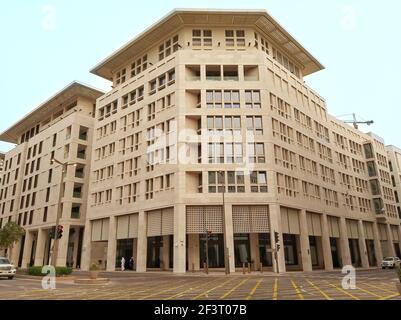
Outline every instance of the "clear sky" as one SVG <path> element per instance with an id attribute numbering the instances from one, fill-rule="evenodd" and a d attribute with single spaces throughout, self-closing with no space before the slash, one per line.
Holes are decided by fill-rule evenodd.
<path id="1" fill-rule="evenodd" d="M 89 73 L 90 69 L 139 33 L 175 8 L 214 8 L 265 9 L 327 68 L 306 78 L 307 84 L 326 99 L 329 112 L 336 116 L 355 113 L 367 120 L 375 120 L 375 125 L 363 129 L 374 132 L 384 138 L 387 144 L 401 145 L 400 125 L 401 121 L 400 101 L 401 87 L 401 18 L 401 0 L 328 0 L 263 0 L 213 0 L 161 0 L 145 1 L 123 0 L 16 0 L 2 2 L 0 6 L 0 64 L 2 76 L 0 80 L 1 105 L 0 120 L 0 131 L 4 131 L 31 110 L 75 79 L 105 90 L 109 89 L 109 83 Z M 0 151 L 9 151 L 12 145 L 0 142 Z"/>

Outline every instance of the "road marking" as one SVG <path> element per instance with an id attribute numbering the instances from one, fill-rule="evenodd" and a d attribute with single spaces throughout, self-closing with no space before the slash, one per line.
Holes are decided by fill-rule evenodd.
<path id="1" fill-rule="evenodd" d="M 304 297 L 299 288 L 293 280 L 291 280 L 291 282 L 300 300 L 304 300 Z"/>
<path id="2" fill-rule="evenodd" d="M 335 288 L 339 291 L 351 297 L 355 300 L 360 300 L 359 298 L 355 296 L 343 289 L 335 285 L 330 283 L 326 280 L 327 283 L 331 286 Z"/>
<path id="3" fill-rule="evenodd" d="M 306 281 L 316 290 L 320 293 L 328 300 L 334 300 L 330 297 L 317 286 L 309 280 Z"/>
<path id="4" fill-rule="evenodd" d="M 386 300 L 400 296 L 400 294 L 398 293 L 396 294 L 395 294 L 385 297 L 380 298 L 379 300 Z"/>
<path id="5" fill-rule="evenodd" d="M 255 293 L 258 288 L 262 282 L 264 280 L 262 279 L 261 278 L 253 288 L 247 297 L 246 300 L 250 300 Z"/>
<path id="6" fill-rule="evenodd" d="M 212 280 L 207 282 L 208 283 L 203 283 L 197 286 L 193 287 L 190 288 L 184 291 L 178 293 L 169 297 L 162 299 L 165 300 L 169 300 L 174 298 L 177 297 L 181 296 L 186 293 L 192 291 L 201 287 L 203 287 L 215 282 L 219 281 L 215 279 Z"/>
<path id="7" fill-rule="evenodd" d="M 193 298 L 192 299 L 192 300 L 196 300 L 205 295 L 225 285 L 226 283 L 231 282 L 235 280 L 235 278 L 231 278 L 233 279 L 229 279 L 222 283 L 222 284 L 215 287 L 211 289 L 207 290 Z"/>
<path id="8" fill-rule="evenodd" d="M 276 278 L 274 283 L 273 296 L 273 300 L 278 300 L 278 279 Z"/>
<path id="9" fill-rule="evenodd" d="M 238 288 L 241 286 L 251 278 L 248 278 L 243 280 L 242 281 L 231 289 L 225 294 L 218 299 L 224 300 L 222 299 L 224 299 L 230 295 L 232 293 Z"/>
<path id="10" fill-rule="evenodd" d="M 150 295 L 148 295 L 144 297 L 142 297 L 139 299 L 137 300 L 142 300 L 152 297 L 157 296 L 163 293 L 180 288 L 188 284 L 189 283 L 184 281 L 185 283 L 179 286 L 174 287 L 161 291 L 158 292 Z M 194 283 L 198 283 L 204 281 L 202 280 L 201 281 L 197 281 Z"/>
<path id="11" fill-rule="evenodd" d="M 392 294 L 396 294 L 396 291 L 389 290 L 382 287 L 382 286 L 367 284 L 369 283 L 361 283 L 372 288 L 376 288 L 382 291 L 388 292 L 388 293 Z"/>
<path id="12" fill-rule="evenodd" d="M 370 291 L 357 286 L 356 288 L 361 291 L 374 296 L 378 298 L 382 298 L 384 296 L 382 296 Z"/>

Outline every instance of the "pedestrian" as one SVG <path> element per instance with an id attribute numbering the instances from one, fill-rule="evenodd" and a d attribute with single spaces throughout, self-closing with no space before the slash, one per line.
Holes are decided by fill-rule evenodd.
<path id="1" fill-rule="evenodd" d="M 124 271 L 125 269 L 125 259 L 123 256 L 121 259 L 121 271 Z"/>
<path id="2" fill-rule="evenodd" d="M 130 270 L 134 270 L 134 259 L 132 256 L 129 261 L 129 268 Z"/>

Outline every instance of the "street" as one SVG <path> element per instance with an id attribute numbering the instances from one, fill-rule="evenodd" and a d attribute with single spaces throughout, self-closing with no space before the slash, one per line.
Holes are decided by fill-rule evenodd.
<path id="1" fill-rule="evenodd" d="M 53 290 L 43 290 L 41 286 L 41 278 L 35 279 L 24 277 L 18 277 L 13 280 L 0 279 L 0 299 L 55 300 L 401 300 L 395 285 L 397 279 L 394 270 L 383 270 L 382 269 L 356 271 L 356 289 L 350 290 L 343 289 L 341 283 L 344 276 L 340 270 L 332 272 L 290 273 L 278 276 L 270 273 L 262 274 L 238 274 L 227 276 L 218 273 L 207 276 L 201 273 L 182 275 L 175 275 L 171 273 L 154 273 L 138 274 L 127 272 L 105 273 L 100 276 L 110 277 L 110 283 L 103 285 L 77 285 L 70 279 L 57 280 L 57 287 Z M 77 273 L 76 277 L 82 277 L 84 273 Z"/>

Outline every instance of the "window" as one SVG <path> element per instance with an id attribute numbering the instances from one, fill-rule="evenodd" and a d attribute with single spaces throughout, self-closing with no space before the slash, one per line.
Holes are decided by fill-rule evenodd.
<path id="1" fill-rule="evenodd" d="M 224 108 L 240 108 L 240 95 L 238 90 L 226 90 L 222 91 L 218 90 L 207 90 L 206 95 L 206 102 L 207 108 L 222 108 L 222 107 L 224 103 Z"/>
<path id="2" fill-rule="evenodd" d="M 258 90 L 246 90 L 245 93 L 245 106 L 248 108 L 261 108 L 261 102 L 260 91 Z"/>
<path id="3" fill-rule="evenodd" d="M 244 30 L 225 30 L 225 34 L 226 46 L 229 47 L 235 47 L 233 46 L 241 47 L 245 47 L 245 34 Z"/>
<path id="4" fill-rule="evenodd" d="M 120 71 L 116 73 L 116 84 L 118 85 L 124 83 L 126 80 L 126 70 L 125 68 Z"/>
<path id="5" fill-rule="evenodd" d="M 146 70 L 148 66 L 147 59 L 147 55 L 142 56 L 144 57 L 138 59 L 131 64 L 131 77 L 133 77 L 137 75 Z"/>
<path id="6" fill-rule="evenodd" d="M 159 46 L 159 61 L 160 61 L 169 56 L 173 53 L 177 51 L 178 51 L 179 46 L 178 42 L 179 38 L 178 35 L 177 35 L 170 39 L 169 39 Z"/>
<path id="7" fill-rule="evenodd" d="M 192 45 L 194 46 L 198 46 L 211 47 L 212 45 L 212 31 L 210 30 L 203 30 L 196 29 L 192 30 Z"/>
<path id="8" fill-rule="evenodd" d="M 248 133 L 252 133 L 256 135 L 263 135 L 263 131 L 262 118 L 261 116 L 247 116 L 247 129 Z"/>
<path id="9" fill-rule="evenodd" d="M 255 193 L 258 192 L 268 192 L 267 185 L 267 175 L 265 171 L 251 171 L 250 176 L 251 192 Z"/>
<path id="10" fill-rule="evenodd" d="M 264 143 L 248 143 L 248 159 L 250 163 L 265 163 L 265 156 Z"/>

